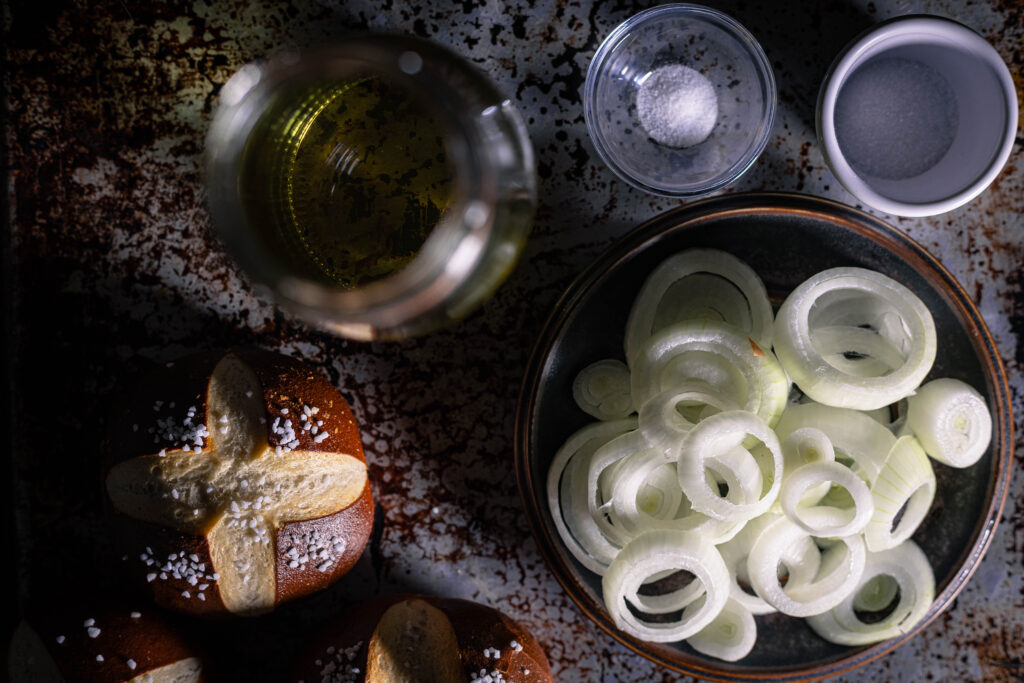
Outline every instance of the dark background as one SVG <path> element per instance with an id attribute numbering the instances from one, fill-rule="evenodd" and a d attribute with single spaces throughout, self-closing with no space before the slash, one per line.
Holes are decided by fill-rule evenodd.
<path id="1" fill-rule="evenodd" d="M 100 459 L 112 398 L 145 367 L 194 351 L 244 344 L 280 351 L 316 364 L 349 397 L 363 433 L 381 523 L 357 570 L 331 590 L 265 618 L 217 626 L 190 626 L 237 659 L 239 678 L 276 680 L 307 635 L 354 598 L 406 589 L 464 597 L 491 604 L 528 625 L 542 642 L 562 680 L 668 680 L 674 676 L 626 650 L 586 620 L 553 581 L 530 536 L 512 474 L 512 432 L 517 393 L 530 349 L 560 292 L 619 234 L 680 202 L 642 195 L 604 169 L 585 134 L 580 97 L 587 65 L 602 37 L 647 3 L 513 2 L 288 2 L 141 3 L 125 2 L 10 2 L 4 5 L 5 142 L 4 341 L 10 404 L 4 436 L 10 458 L 7 518 L 14 546 L 5 567 L 11 596 L 19 609 L 43 596 L 118 589 L 120 575 L 101 507 Z M 312 330 L 257 298 L 210 233 L 202 179 L 203 137 L 221 85 L 243 64 L 286 46 L 324 42 L 364 28 L 416 34 L 449 45 L 491 76 L 522 111 L 537 153 L 541 197 L 533 234 L 517 270 L 489 303 L 460 325 L 421 339 L 393 344 L 349 342 Z M 775 68 L 780 100 L 774 135 L 760 161 L 730 190 L 796 190 L 856 204 L 825 168 L 812 131 L 818 84 L 836 52 L 862 29 L 890 16 L 921 10 L 953 17 L 976 29 L 1000 51 L 1020 88 L 1024 66 L 1024 10 L 1015 4 L 946 2 L 710 3 L 734 16 L 758 37 Z M 1022 483 L 1018 475 L 989 554 L 959 600 L 915 641 L 846 680 L 1009 679 L 1021 676 L 1024 639 Z M 949 215 L 917 220 L 886 218 L 934 253 L 971 293 L 996 338 L 1011 378 L 1018 426 L 1022 409 L 1024 350 L 1024 172 L 1020 137 L 1007 168 L 984 195 Z"/>

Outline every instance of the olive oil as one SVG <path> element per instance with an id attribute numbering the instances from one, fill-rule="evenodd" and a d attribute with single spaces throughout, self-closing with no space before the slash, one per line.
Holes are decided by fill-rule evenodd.
<path id="1" fill-rule="evenodd" d="M 239 182 L 249 219 L 259 227 L 269 244 L 308 277 L 336 287 L 354 288 L 385 277 L 406 266 L 415 256 L 451 201 L 454 184 L 440 125 L 401 89 L 376 76 L 306 88 L 298 97 L 292 92 L 270 106 L 247 140 Z"/>

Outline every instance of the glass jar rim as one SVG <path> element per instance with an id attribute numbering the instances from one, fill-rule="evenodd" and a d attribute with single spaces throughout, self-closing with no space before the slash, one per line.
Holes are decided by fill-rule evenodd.
<path id="1" fill-rule="evenodd" d="M 479 264 L 494 222 L 494 175 L 474 144 L 474 121 L 460 105 L 458 91 L 444 80 L 452 77 L 489 93 L 496 102 L 503 99 L 485 78 L 448 49 L 422 39 L 388 34 L 356 34 L 336 44 L 284 51 L 244 66 L 222 87 L 221 100 L 207 135 L 207 184 L 214 229 L 251 278 L 294 307 L 337 320 L 361 318 L 372 312 L 380 326 L 392 326 L 447 297 Z M 246 211 L 236 192 L 241 158 L 246 143 L 269 99 L 281 90 L 370 74 L 378 75 L 406 90 L 441 125 L 454 182 L 453 200 L 410 263 L 389 276 L 349 290 L 332 287 L 289 271 L 247 224 Z"/>

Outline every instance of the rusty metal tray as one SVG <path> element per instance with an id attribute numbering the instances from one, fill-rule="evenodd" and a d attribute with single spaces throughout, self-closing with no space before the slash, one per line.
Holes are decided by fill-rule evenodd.
<path id="1" fill-rule="evenodd" d="M 347 394 L 362 428 L 381 523 L 356 570 L 331 590 L 268 617 L 213 625 L 188 622 L 188 628 L 206 639 L 239 680 L 279 680 L 297 646 L 343 605 L 369 595 L 408 590 L 470 598 L 495 606 L 528 625 L 545 647 L 560 681 L 674 680 L 676 676 L 619 645 L 581 615 L 544 564 L 531 538 L 512 472 L 513 413 L 528 354 L 559 294 L 617 235 L 680 202 L 647 196 L 624 185 L 598 163 L 585 131 L 580 101 L 583 75 L 598 43 L 613 27 L 646 4 L 513 0 L 507 3 L 430 3 L 420 0 L 185 3 L 43 3 L 13 0 L 4 6 L 6 206 L 3 258 L 8 384 L 8 529 L 15 545 L 6 583 L 18 606 L 56 590 L 117 589 L 120 573 L 101 509 L 100 456 L 112 395 L 146 367 L 194 351 L 240 344 L 280 351 L 314 363 Z M 201 172 L 203 139 L 220 87 L 239 66 L 284 46 L 324 42 L 366 28 L 412 33 L 445 43 L 487 72 L 523 113 L 537 153 L 542 202 L 521 264 L 491 302 L 466 321 L 444 332 L 398 344 L 360 344 L 329 337 L 292 320 L 258 297 L 220 248 L 209 229 Z M 969 5 L 946 0 L 915 6 L 902 0 L 753 4 L 729 0 L 715 4 L 753 30 L 775 67 L 780 105 L 774 135 L 761 159 L 730 191 L 765 189 L 802 192 L 854 203 L 825 168 L 815 142 L 813 114 L 818 82 L 840 47 L 870 23 L 918 9 L 948 15 L 980 31 L 1006 59 L 1017 82 L 1024 82 L 1024 15 L 1014 3 L 989 0 Z M 1005 680 L 1020 676 L 1024 659 L 1024 518 L 1024 477 L 1017 477 L 989 552 L 953 608 L 910 644 L 840 680 L 942 679 Z M 1024 218 L 1024 138 L 1020 138 L 1006 169 L 987 192 L 960 210 L 932 219 L 888 221 L 920 242 L 950 270 L 980 308 L 1008 370 L 1017 418 L 1024 414 Z"/>

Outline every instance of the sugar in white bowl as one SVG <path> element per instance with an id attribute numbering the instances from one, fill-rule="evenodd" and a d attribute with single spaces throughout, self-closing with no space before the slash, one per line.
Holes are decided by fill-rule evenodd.
<path id="1" fill-rule="evenodd" d="M 949 19 L 919 15 L 886 21 L 858 37 L 836 58 L 820 90 L 816 126 L 826 162 L 843 186 L 866 205 L 900 216 L 923 216 L 939 214 L 961 206 L 985 190 L 1006 163 L 1014 142 L 1018 115 L 1016 93 L 1008 68 L 994 48 L 973 30 Z"/>
<path id="2" fill-rule="evenodd" d="M 924 62 L 898 57 L 879 55 L 854 71 L 839 92 L 835 112 L 836 137 L 840 148 L 852 167 L 861 175 L 890 180 L 913 178 L 924 173 L 941 161 L 953 144 L 959 123 L 959 106 L 956 93 L 942 74 Z"/>

